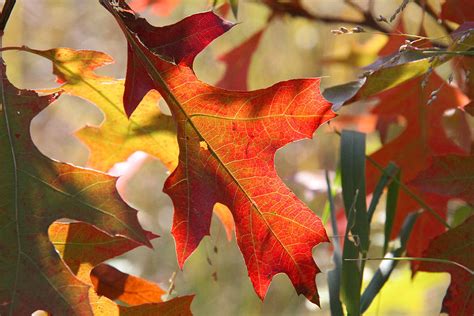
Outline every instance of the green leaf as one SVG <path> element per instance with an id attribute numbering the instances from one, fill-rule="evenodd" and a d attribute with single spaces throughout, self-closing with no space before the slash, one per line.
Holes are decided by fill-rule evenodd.
<path id="1" fill-rule="evenodd" d="M 441 63 L 436 61 L 431 61 L 430 55 L 415 51 L 408 51 L 381 58 L 374 63 L 364 68 L 364 76 L 357 80 L 325 89 L 323 96 L 334 104 L 333 110 L 339 109 L 343 104 L 371 96 L 383 91 L 394 87 L 408 80 L 419 76 L 425 73 L 431 68 L 439 65 Z"/>
<path id="2" fill-rule="evenodd" d="M 356 96 L 357 93 L 365 83 L 367 80 L 366 76 L 355 81 L 353 81 L 343 84 L 327 88 L 322 92 L 323 96 L 333 104 L 332 110 L 337 111 L 341 108 L 344 103 Z"/>
<path id="3" fill-rule="evenodd" d="M 359 259 L 360 253 L 358 247 L 358 239 L 354 235 L 352 241 L 350 238 L 350 232 L 356 224 L 356 212 L 355 206 L 359 195 L 359 191 L 356 191 L 353 200 L 354 201 L 348 212 L 349 213 L 348 218 L 344 241 L 343 256 L 341 276 L 341 298 L 346 307 L 348 315 L 359 315 L 360 303 L 360 292 L 362 281 L 363 262 L 357 261 L 350 261 L 344 259 Z"/>
<path id="4" fill-rule="evenodd" d="M 341 137 L 341 174 L 343 199 L 347 217 L 349 217 L 348 213 L 353 203 L 355 208 L 355 223 L 351 230 L 352 234 L 358 238 L 360 242 L 360 247 L 363 254 L 367 252 L 369 245 L 369 226 L 366 203 L 365 176 L 365 134 L 353 131 L 343 130 Z M 358 193 L 356 202 L 353 200 L 357 191 Z"/>
<path id="5" fill-rule="evenodd" d="M 366 68 L 368 72 L 372 72 L 367 78 L 367 80 L 363 87 L 358 91 L 358 96 L 364 98 L 394 87 L 399 85 L 404 82 L 421 75 L 425 73 L 431 68 L 433 68 L 441 64 L 440 59 L 431 60 L 431 55 L 422 53 L 417 51 L 407 51 L 394 56 L 389 56 L 389 58 L 381 60 Z M 393 61 L 395 57 L 396 61 Z"/>
<path id="6" fill-rule="evenodd" d="M 360 79 L 340 85 L 328 88 L 323 92 L 323 96 L 328 100 L 334 103 L 333 110 L 336 111 L 343 105 L 360 99 L 369 97 L 386 90 L 397 86 L 413 78 L 418 77 L 443 64 L 457 56 L 472 56 L 472 45 L 474 42 L 474 32 L 460 32 L 447 50 L 407 50 L 381 58 L 372 64 L 364 68 L 364 74 Z"/>
<path id="7" fill-rule="evenodd" d="M 341 303 L 340 298 L 340 289 L 342 268 L 342 264 L 341 251 L 340 246 L 337 226 L 336 211 L 334 205 L 333 193 L 331 187 L 328 171 L 326 169 L 325 176 L 327 185 L 328 199 L 328 208 L 330 212 L 332 229 L 334 237 L 333 240 L 334 251 L 333 254 L 333 260 L 335 264 L 335 269 L 328 272 L 328 283 L 330 302 L 331 315 L 336 316 L 342 316 L 343 312 Z"/>
<path id="8" fill-rule="evenodd" d="M 371 202 L 368 209 L 368 217 L 369 223 L 371 223 L 373 215 L 375 211 L 379 201 L 384 189 L 391 179 L 391 177 L 397 173 L 399 169 L 398 168 L 394 163 L 390 162 L 389 164 L 384 170 L 377 184 L 372 197 Z"/>
<path id="9" fill-rule="evenodd" d="M 340 286 L 341 278 L 340 271 L 338 272 L 338 268 L 329 271 L 327 276 L 328 280 L 328 285 L 330 301 L 330 310 L 332 316 L 342 316 L 344 315 L 340 298 Z M 336 255 L 334 253 L 334 260 L 340 261 L 341 257 L 339 256 L 336 260 Z"/>

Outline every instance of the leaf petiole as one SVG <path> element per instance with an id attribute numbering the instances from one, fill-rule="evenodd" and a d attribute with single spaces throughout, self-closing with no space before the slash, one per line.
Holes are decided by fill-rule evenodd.
<path id="1" fill-rule="evenodd" d="M 381 260 L 404 261 L 421 261 L 439 263 L 449 264 L 457 266 L 463 269 L 468 272 L 472 275 L 474 275 L 474 271 L 463 265 L 457 262 L 445 259 L 434 258 L 414 257 L 381 257 L 378 257 L 374 258 L 346 258 L 343 260 L 350 261 L 363 261 L 368 260 L 372 261 Z"/>

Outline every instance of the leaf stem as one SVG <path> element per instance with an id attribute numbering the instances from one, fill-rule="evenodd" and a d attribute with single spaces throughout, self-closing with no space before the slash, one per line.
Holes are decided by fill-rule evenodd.
<path id="1" fill-rule="evenodd" d="M 378 257 L 374 258 L 346 258 L 343 260 L 350 261 L 363 261 L 367 260 L 372 261 L 384 260 L 401 261 L 421 261 L 428 262 L 441 263 L 454 265 L 466 271 L 472 275 L 474 275 L 474 271 L 463 265 L 457 262 L 445 259 L 434 258 L 416 257 Z"/>
<path id="2" fill-rule="evenodd" d="M 423 50 L 421 51 L 423 54 L 438 55 L 450 55 L 469 56 L 474 56 L 474 51 L 448 51 L 430 50 Z"/>
<path id="3" fill-rule="evenodd" d="M 302 6 L 298 4 L 289 3 L 288 1 L 284 2 L 281 2 L 265 0 L 261 1 L 275 12 L 282 14 L 286 14 L 297 17 L 302 17 L 310 20 L 328 23 L 340 24 L 343 23 L 358 25 L 368 27 L 386 34 L 387 30 L 377 22 L 370 11 L 363 10 L 361 7 L 351 1 L 346 1 L 345 3 L 353 8 L 363 15 L 363 19 L 359 21 L 351 19 L 347 19 L 342 17 L 332 16 L 327 16 L 317 15 L 313 13 L 308 11 Z"/>
<path id="4" fill-rule="evenodd" d="M 30 49 L 28 47 L 24 46 L 5 46 L 7 47 L 2 47 L 0 48 L 0 52 L 7 51 L 17 50 L 20 51 L 25 51 L 30 52 Z"/>

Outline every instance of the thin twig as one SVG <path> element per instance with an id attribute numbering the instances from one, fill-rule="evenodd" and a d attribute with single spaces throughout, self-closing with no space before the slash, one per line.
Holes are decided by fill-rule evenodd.
<path id="1" fill-rule="evenodd" d="M 425 54 L 436 55 L 447 55 L 466 56 L 474 56 L 474 51 L 444 51 L 436 50 L 424 49 L 426 50 L 421 50 L 421 53 Z"/>
<path id="2" fill-rule="evenodd" d="M 4 30 L 8 21 L 12 11 L 16 2 L 16 0 L 6 0 L 6 1 L 3 7 L 2 11 L 0 15 L 0 35 L 3 35 Z"/>
<path id="3" fill-rule="evenodd" d="M 474 271 L 463 265 L 457 262 L 449 260 L 436 258 L 413 257 L 412 257 L 381 257 L 377 258 L 347 258 L 343 260 L 350 261 L 362 261 L 369 260 L 376 261 L 382 260 L 403 261 L 421 261 L 439 263 L 449 264 L 454 265 L 466 271 L 472 275 L 474 275 Z"/>
<path id="4" fill-rule="evenodd" d="M 363 8 L 358 7 L 354 7 L 360 13 L 364 16 L 364 19 L 361 21 L 339 17 L 327 16 L 322 16 L 311 13 L 301 6 L 301 4 L 292 2 L 280 2 L 269 0 L 264 0 L 263 3 L 273 10 L 277 12 L 305 18 L 310 20 L 328 23 L 339 24 L 353 24 L 372 28 L 373 29 L 385 33 L 388 31 L 378 23 L 369 11 L 360 10 Z M 349 3 L 347 4 L 352 6 L 354 5 Z"/>
<path id="5" fill-rule="evenodd" d="M 408 4 L 409 0 L 403 0 L 399 7 L 396 10 L 389 19 L 390 24 L 391 23 L 395 20 L 397 16 L 401 14 Z"/>

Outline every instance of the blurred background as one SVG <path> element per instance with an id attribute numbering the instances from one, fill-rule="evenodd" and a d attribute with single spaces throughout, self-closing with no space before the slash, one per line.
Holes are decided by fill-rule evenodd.
<path id="1" fill-rule="evenodd" d="M 196 293 L 191 310 L 197 315 L 329 315 L 329 300 L 325 272 L 332 269 L 331 248 L 328 243 L 314 248 L 315 260 L 323 272 L 316 277 L 321 300 L 321 309 L 296 294 L 286 275 L 278 275 L 274 279 L 264 303 L 258 299 L 247 276 L 246 268 L 234 238 L 228 242 L 223 225 L 214 217 L 210 237 L 206 237 L 181 271 L 177 267 L 174 242 L 170 234 L 173 210 L 171 200 L 161 191 L 168 172 L 158 160 L 141 153 L 135 153 L 129 160 L 140 161 L 140 168 L 129 170 L 126 163 L 115 167 L 115 171 L 124 174 L 120 181 L 124 185 L 121 194 L 128 203 L 139 210 L 139 219 L 144 228 L 162 236 L 153 242 L 155 250 L 139 248 L 109 262 L 122 271 L 143 277 L 158 283 L 166 290 L 170 287 L 169 279 L 176 273 L 170 297 Z M 211 84 L 219 81 L 224 74 L 226 65 L 217 58 L 265 27 L 261 40 L 251 60 L 248 77 L 248 88 L 255 89 L 266 87 L 282 80 L 306 77 L 322 77 L 323 88 L 355 79 L 361 72 L 360 68 L 373 62 L 387 41 L 387 36 L 373 32 L 341 37 L 333 35 L 330 31 L 344 25 L 325 23 L 288 15 L 281 15 L 267 22 L 271 12 L 268 7 L 258 1 L 240 0 L 237 20 L 230 11 L 226 18 L 241 23 L 217 39 L 196 58 L 194 69 L 200 79 Z M 3 46 L 26 46 L 36 49 L 63 47 L 103 51 L 115 58 L 115 64 L 99 69 L 98 73 L 116 78 L 123 78 L 126 70 L 126 41 L 121 31 L 109 13 L 99 5 L 98 0 L 18 0 L 6 30 Z M 332 125 L 319 128 L 313 139 L 293 143 L 278 151 L 276 161 L 278 173 L 288 186 L 320 217 L 326 205 L 327 196 L 323 170 L 329 170 L 333 180 L 338 163 L 339 137 L 333 131 Z M 80 98 L 63 95 L 58 100 L 35 118 L 31 127 L 34 141 L 42 153 L 57 160 L 85 166 L 90 152 L 72 133 L 85 125 L 99 125 L 103 119 L 101 111 L 94 105 Z M 412 280 L 408 264 L 401 264 L 365 315 L 437 315 L 449 280 L 449 274 L 418 273 Z M 7 65 L 7 76 L 19 88 L 49 88 L 58 86 L 51 71 L 51 63 L 45 59 L 25 53 L 6 51 L 3 55 Z M 141 15 L 157 26 L 176 22 L 188 15 L 210 9 L 214 0 L 173 0 L 174 5 L 165 10 L 153 7 L 155 0 L 139 1 L 150 6 L 141 8 Z M 341 0 L 307 0 L 302 3 L 308 11 L 323 15 L 359 19 L 359 13 Z M 405 30 L 416 34 L 420 21 L 421 9 L 411 2 L 405 10 Z M 378 257 L 383 243 L 383 213 L 380 209 L 376 214 L 371 249 Z M 390 16 L 402 2 L 395 0 L 376 0 L 374 4 L 374 16 Z M 342 115 L 367 112 L 374 104 L 360 103 L 343 110 Z M 378 135 L 368 134 L 368 154 L 380 147 Z M 370 262 L 363 276 L 369 281 L 379 262 Z M 399 134 L 402 128 L 398 127 L 390 131 L 392 138 Z M 359 123 L 355 128 L 363 131 L 370 128 Z M 339 193 L 336 197 L 337 207 L 342 206 Z M 361 6 L 367 6 L 367 1 L 354 1 Z M 327 233 L 331 236 L 330 226 L 326 223 Z"/>

